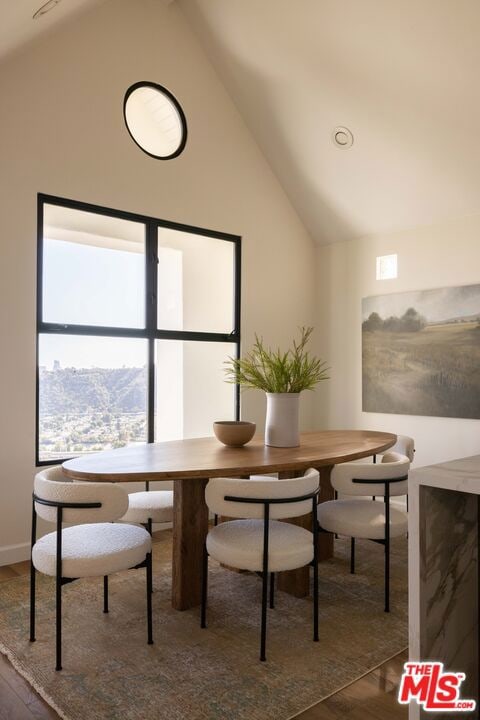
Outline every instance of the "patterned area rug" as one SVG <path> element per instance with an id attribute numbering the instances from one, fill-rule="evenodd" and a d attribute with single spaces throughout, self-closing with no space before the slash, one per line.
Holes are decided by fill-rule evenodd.
<path id="1" fill-rule="evenodd" d="M 267 663 L 258 662 L 261 579 L 255 575 L 230 572 L 210 561 L 208 630 L 199 630 L 199 611 L 176 612 L 170 607 L 171 543 L 168 533 L 154 544 L 154 646 L 146 645 L 144 570 L 130 571 L 110 577 L 110 614 L 102 614 L 102 580 L 81 580 L 63 587 L 64 641 L 63 672 L 54 672 L 54 585 L 51 579 L 38 575 L 37 642 L 28 643 L 28 579 L 23 577 L 0 583 L 0 650 L 8 656 L 17 669 L 66 720 L 168 720 L 286 720 L 336 691 L 407 647 L 407 620 L 406 539 L 396 539 L 392 545 L 392 613 L 383 613 L 383 547 L 373 543 L 358 541 L 356 576 L 349 575 L 347 542 L 341 539 L 335 542 L 335 558 L 320 565 L 320 643 L 312 643 L 312 600 L 296 599 L 278 591 L 275 610 L 269 611 Z"/>

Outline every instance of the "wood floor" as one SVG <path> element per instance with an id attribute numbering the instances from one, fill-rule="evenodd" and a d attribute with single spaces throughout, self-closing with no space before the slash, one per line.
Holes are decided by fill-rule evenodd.
<path id="1" fill-rule="evenodd" d="M 297 716 L 297 720 L 386 720 L 407 720 L 408 714 L 407 707 L 398 705 L 396 698 L 400 676 L 408 655 L 405 651 L 342 690 Z M 59 720 L 59 716 L 53 711 L 15 670 L 6 658 L 0 654 L 0 720 Z M 24 562 L 13 565 L 0 567 L 0 582 L 29 573 L 29 562 Z"/>

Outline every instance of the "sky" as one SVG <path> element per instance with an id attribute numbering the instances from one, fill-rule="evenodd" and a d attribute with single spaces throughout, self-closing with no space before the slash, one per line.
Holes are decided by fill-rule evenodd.
<path id="1" fill-rule="evenodd" d="M 102 247 L 98 244 L 91 244 L 44 238 L 43 320 L 50 323 L 135 328 L 145 328 L 145 254 Z M 232 418 L 234 393 L 232 386 L 223 382 L 223 359 L 235 349 L 228 343 L 188 342 L 160 340 L 157 345 L 157 409 L 157 437 L 181 437 L 185 431 L 191 436 L 208 434 L 215 415 Z M 145 338 L 124 338 L 50 334 L 46 333 L 39 336 L 39 366 L 52 371 L 56 360 L 64 368 L 92 368 L 146 367 L 148 342 Z M 165 327 L 183 327 L 183 285 L 182 264 L 178 262 L 179 250 L 159 247 L 159 260 L 161 268 L 159 302 L 163 304 L 162 320 Z M 200 317 L 210 308 L 192 293 L 191 298 Z M 192 277 L 198 277 L 198 258 L 194 258 Z M 194 370 L 202 374 L 202 383 L 195 382 Z M 218 294 L 206 292 L 207 299 L 218 299 Z"/>
<path id="2" fill-rule="evenodd" d="M 145 327 L 145 253 L 100 246 L 101 239 L 91 244 L 45 237 L 43 255 L 43 321 L 68 325 L 85 325 L 140 329 Z M 189 322 L 186 329 L 198 329 L 204 318 L 212 319 L 214 331 L 226 331 L 230 326 L 233 304 L 222 301 L 224 297 L 232 295 L 232 276 L 223 270 L 233 263 L 233 247 L 231 243 L 223 243 L 216 249 L 222 261 L 223 283 L 218 278 L 219 270 L 216 265 L 213 270 L 200 262 L 205 252 L 213 252 L 209 244 L 219 241 L 200 237 L 190 250 L 189 262 L 184 265 L 178 256 L 185 253 L 185 233 L 177 233 L 178 237 L 173 237 L 171 231 L 162 239 L 166 246 L 159 246 L 159 320 L 164 328 L 181 329 Z M 39 337 L 39 365 L 51 370 L 55 361 L 59 361 L 61 367 L 143 367 L 147 362 L 147 341 L 143 339 L 44 334 Z M 185 296 L 183 286 L 185 272 L 190 287 L 194 288 L 200 274 L 204 285 L 209 283 L 214 286 L 204 297 L 192 290 Z M 185 320 L 185 304 L 190 307 Z"/>
<path id="3" fill-rule="evenodd" d="M 398 317 L 404 314 L 408 308 L 413 307 L 430 322 L 437 322 L 463 316 L 478 315 L 480 318 L 480 284 L 473 285 L 443 288 L 370 297 L 362 298 L 362 320 L 366 319 L 372 312 L 376 312 L 384 319 L 392 315 Z"/>
<path id="4" fill-rule="evenodd" d="M 45 238 L 44 243 L 44 321 L 58 323 L 100 325 L 140 328 L 144 327 L 145 263 L 144 254 L 109 249 Z M 60 361 L 61 367 L 143 367 L 147 360 L 147 342 L 143 339 L 132 339 L 74 336 L 45 335 L 40 337 L 39 354 L 39 365 L 51 370 L 54 360 Z"/>

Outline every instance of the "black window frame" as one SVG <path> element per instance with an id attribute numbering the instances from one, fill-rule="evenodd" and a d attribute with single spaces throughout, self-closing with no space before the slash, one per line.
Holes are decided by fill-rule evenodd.
<path id="1" fill-rule="evenodd" d="M 41 334 L 135 338 L 146 339 L 148 347 L 147 368 L 147 443 L 155 442 L 155 340 L 174 340 L 231 343 L 234 350 L 233 355 L 238 358 L 240 354 L 241 288 L 241 236 L 180 223 L 46 194 L 37 193 L 37 246 L 36 339 L 36 410 L 35 433 L 35 461 L 37 467 L 60 464 L 68 459 L 40 460 L 39 430 L 40 426 L 39 403 L 39 338 Z M 145 328 L 123 328 L 107 326 L 51 323 L 43 321 L 43 234 L 45 205 L 54 205 L 145 224 Z M 158 237 L 158 228 L 166 228 L 234 243 L 234 306 L 233 329 L 231 333 L 223 333 L 192 331 L 162 330 L 157 328 Z M 236 420 L 240 419 L 240 387 L 236 384 L 234 396 L 234 411 Z"/>

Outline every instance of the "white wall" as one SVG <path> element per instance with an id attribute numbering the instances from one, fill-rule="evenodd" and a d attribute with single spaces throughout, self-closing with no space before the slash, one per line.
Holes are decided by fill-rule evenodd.
<path id="1" fill-rule="evenodd" d="M 415 438 L 417 447 L 416 465 L 424 465 L 473 454 L 480 453 L 480 420 L 472 420 L 370 413 L 362 413 L 361 382 L 361 303 L 362 297 L 414 290 L 480 283 L 480 214 L 436 226 L 422 227 L 382 236 L 376 236 L 325 247 L 318 250 L 318 302 L 320 334 L 319 351 L 332 365 L 331 380 L 323 386 L 316 399 L 315 410 L 316 425 L 325 427 L 377 429 L 410 435 Z M 377 281 L 375 277 L 375 257 L 398 252 L 398 279 Z"/>
<path id="2" fill-rule="evenodd" d="M 37 191 L 243 235 L 242 325 L 243 347 L 250 346 L 255 332 L 262 333 L 269 343 L 287 345 L 299 325 L 312 323 L 314 315 L 315 253 L 312 242 L 175 4 L 165 6 L 157 0 L 111 0 L 8 58 L 0 67 L 0 470 L 0 564 L 24 558 L 29 534 L 30 499 L 34 469 L 35 396 L 35 340 L 36 195 Z M 138 80 L 156 80 L 174 92 L 183 106 L 190 130 L 186 151 L 174 161 L 156 161 L 143 154 L 130 140 L 123 123 L 122 106 L 125 89 Z M 263 426 L 264 400 L 259 392 L 244 397 L 243 416 Z M 313 400 L 307 396 L 303 403 L 302 427 L 311 427 Z"/>

